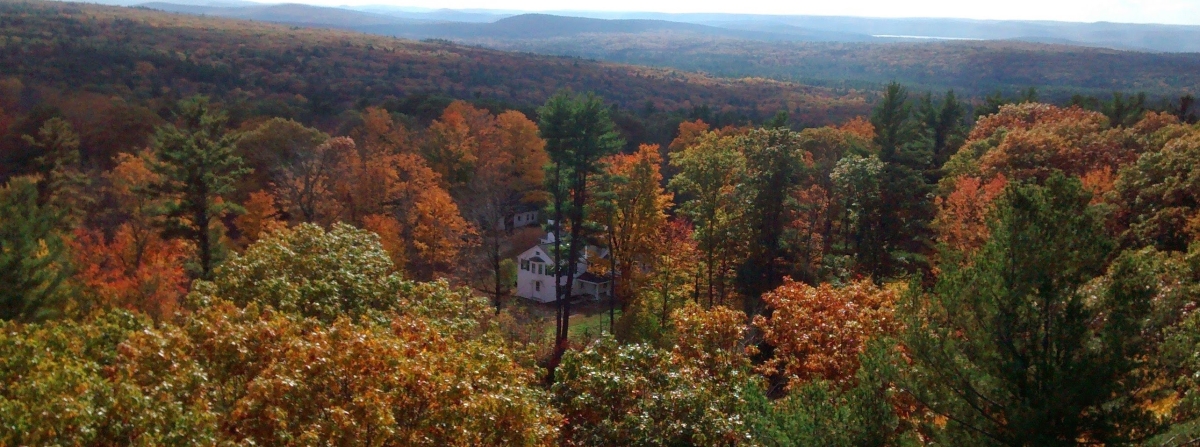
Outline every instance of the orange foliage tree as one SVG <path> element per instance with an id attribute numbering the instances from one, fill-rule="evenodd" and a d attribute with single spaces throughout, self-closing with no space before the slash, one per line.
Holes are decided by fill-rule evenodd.
<path id="1" fill-rule="evenodd" d="M 746 316 L 743 312 L 723 306 L 715 306 L 707 310 L 697 304 L 688 304 L 673 312 L 673 340 L 672 354 L 679 359 L 685 359 L 697 366 L 709 377 L 719 377 L 750 367 L 750 359 L 747 354 L 754 353 L 754 348 L 746 348 L 744 344 L 745 335 L 749 329 L 746 323 Z"/>
<path id="2" fill-rule="evenodd" d="M 234 223 L 239 232 L 239 245 L 243 248 L 256 241 L 264 234 L 275 230 L 286 225 L 279 219 L 275 196 L 268 191 L 257 191 L 250 194 L 244 206 L 246 212 L 234 219 Z"/>
<path id="3" fill-rule="evenodd" d="M 540 204 L 548 199 L 548 194 L 543 188 L 545 172 L 544 168 L 550 159 L 545 151 L 545 143 L 538 134 L 538 125 L 518 111 L 510 110 L 498 115 L 496 120 L 501 150 L 511 157 L 510 165 L 505 171 L 514 178 L 511 187 L 520 193 L 522 202 Z"/>
<path id="4" fill-rule="evenodd" d="M 947 176 L 977 175 L 985 182 L 998 175 L 1003 175 L 1011 180 L 1044 179 L 1057 170 L 1077 178 L 1105 167 L 1115 170 L 1137 158 L 1144 147 L 1134 138 L 1136 130 L 1111 128 L 1103 114 L 1074 107 L 1062 108 L 1045 104 L 1026 103 L 1003 106 L 998 113 L 982 118 L 973 129 L 962 149 L 946 163 Z"/>
<path id="5" fill-rule="evenodd" d="M 641 282 L 639 266 L 651 266 L 652 258 L 662 247 L 655 243 L 663 232 L 667 219 L 666 212 L 672 205 L 672 194 L 664 191 L 660 172 L 661 158 L 658 145 L 644 145 L 634 154 L 619 154 L 608 157 L 602 162 L 605 166 L 604 171 L 596 175 L 596 192 L 592 197 L 592 219 L 606 227 L 606 237 L 609 250 L 608 268 L 614 280 L 614 298 L 625 310 L 633 296 L 633 292 L 641 288 Z"/>
<path id="6" fill-rule="evenodd" d="M 871 141 L 876 137 L 874 125 L 869 120 L 861 116 L 859 116 L 847 121 L 837 128 L 840 130 L 854 135 L 865 141 Z"/>
<path id="7" fill-rule="evenodd" d="M 486 162 L 483 156 L 494 154 L 499 145 L 495 117 L 485 110 L 476 108 L 463 101 L 455 101 L 444 110 L 442 116 L 429 126 L 427 140 L 423 146 L 422 153 L 431 169 L 440 175 L 442 187 L 459 195 L 460 191 L 469 183 L 475 171 L 477 162 Z"/>
<path id="8" fill-rule="evenodd" d="M 478 281 L 477 289 L 492 296 L 494 306 L 499 309 L 502 298 L 510 292 L 511 285 L 505 281 L 502 264 L 507 233 L 512 229 L 514 213 L 540 206 L 548 197 L 543 187 L 544 173 L 543 168 L 549 161 L 544 142 L 538 134 L 538 126 L 518 111 L 506 111 L 493 119 L 477 109 L 469 108 L 465 115 L 473 118 L 465 120 L 474 127 L 488 126 L 484 129 L 472 130 L 481 143 L 475 145 L 475 162 L 470 180 L 460 192 L 458 199 L 467 217 L 480 232 L 481 240 L 480 249 L 472 265 L 478 272 L 472 276 Z M 447 109 L 447 114 L 454 112 L 456 102 Z"/>
<path id="9" fill-rule="evenodd" d="M 1134 126 L 1113 128 L 1105 115 L 1075 107 L 1065 108 L 1039 103 L 1004 105 L 998 113 L 981 118 L 969 135 L 967 142 L 943 167 L 946 174 L 939 186 L 941 197 L 937 199 L 938 214 L 934 224 L 942 241 L 952 249 L 970 251 L 983 243 L 988 236 L 984 218 L 991 202 L 1008 181 L 1043 181 L 1056 171 L 1083 180 L 1085 187 L 1094 194 L 1093 200 L 1098 203 L 1116 185 L 1116 173 L 1136 160 L 1143 153 L 1165 144 L 1164 134 L 1178 121 L 1169 115 L 1150 113 Z"/>
<path id="10" fill-rule="evenodd" d="M 403 235 L 404 227 L 394 216 L 374 214 L 364 217 L 363 229 L 375 233 L 379 238 L 382 248 L 387 252 L 395 267 L 400 268 L 408 264 L 407 259 L 407 252 L 408 248 Z"/>
<path id="11" fill-rule="evenodd" d="M 935 202 L 938 212 L 933 224 L 938 236 L 938 240 L 949 249 L 966 254 L 972 253 L 986 242 L 988 234 L 987 218 L 993 202 L 1003 190 L 1008 181 L 1002 174 L 985 183 L 976 177 L 965 176 L 956 179 L 953 192 L 945 197 L 936 197 Z"/>
<path id="12" fill-rule="evenodd" d="M 892 288 L 879 288 L 869 281 L 857 281 L 840 288 L 825 284 L 815 287 L 787 279 L 783 285 L 763 296 L 764 301 L 773 311 L 770 317 L 757 316 L 753 324 L 762 331 L 764 340 L 774 347 L 774 356 L 760 367 L 760 371 L 770 376 L 780 375 L 788 381 L 787 387 L 817 379 L 844 384 L 853 379 L 859 365 L 859 357 L 871 337 L 896 333 L 898 324 L 894 316 L 894 305 L 898 292 Z"/>
<path id="13" fill-rule="evenodd" d="M 671 311 L 671 303 L 681 303 L 690 298 L 695 300 L 699 299 L 700 271 L 700 252 L 698 244 L 694 238 L 693 226 L 678 217 L 667 222 L 654 237 L 653 255 L 645 265 L 650 266 L 642 296 L 657 295 L 660 309 L 659 315 L 665 318 Z"/>
<path id="14" fill-rule="evenodd" d="M 343 205 L 342 220 L 364 227 L 368 216 L 390 216 L 401 224 L 401 239 L 405 241 L 404 257 L 407 263 L 402 269 L 416 278 L 428 279 L 448 273 L 456 266 L 462 251 L 473 243 L 474 229 L 461 215 L 458 207 L 446 190 L 440 186 L 440 178 L 410 146 L 406 130 L 381 109 L 368 108 L 364 116 L 364 125 L 353 133 L 365 144 L 347 145 L 337 157 L 330 188 Z"/>
<path id="15" fill-rule="evenodd" d="M 78 229 L 72 244 L 75 265 L 77 270 L 75 280 L 83 286 L 82 290 L 102 307 L 117 307 L 141 311 L 157 319 L 169 316 L 176 308 L 179 300 L 186 293 L 189 282 L 184 266 L 193 249 L 190 245 L 178 239 L 168 240 L 161 237 L 155 225 L 159 219 L 153 213 L 159 201 L 144 193 L 145 189 L 157 181 L 157 175 L 146 166 L 146 159 L 152 156 L 148 151 L 139 155 L 119 154 L 114 169 L 103 175 L 106 182 L 104 192 L 115 206 L 109 211 L 123 221 L 109 239 L 101 230 Z"/>
<path id="16" fill-rule="evenodd" d="M 98 307 L 116 307 L 143 312 L 157 320 L 170 316 L 177 309 L 179 300 L 187 291 L 189 279 L 183 265 L 191 251 L 185 242 L 177 239 L 165 240 L 156 236 L 140 240 L 136 229 L 132 225 L 122 224 L 110 239 L 98 230 L 76 229 L 74 240 L 70 241 L 73 254 L 73 262 L 77 269 L 75 279 Z"/>
<path id="17" fill-rule="evenodd" d="M 679 124 L 677 131 L 677 135 L 668 146 L 669 153 L 675 153 L 681 151 L 695 144 L 702 135 L 710 130 L 710 126 L 702 120 L 698 119 L 694 121 L 684 121 Z"/>

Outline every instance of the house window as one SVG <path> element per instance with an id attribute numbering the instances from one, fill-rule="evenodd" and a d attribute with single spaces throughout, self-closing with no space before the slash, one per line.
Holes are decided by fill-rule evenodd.
<path id="1" fill-rule="evenodd" d="M 527 260 L 521 260 L 521 269 L 527 271 L 531 270 L 530 269 L 530 262 Z"/>
<path id="2" fill-rule="evenodd" d="M 535 287 L 535 291 L 540 292 L 541 290 L 541 281 L 535 281 L 534 283 Z"/>

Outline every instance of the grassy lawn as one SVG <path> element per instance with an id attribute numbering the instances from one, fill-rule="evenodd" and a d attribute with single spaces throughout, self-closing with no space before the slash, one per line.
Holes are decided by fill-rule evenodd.
<path id="1" fill-rule="evenodd" d="M 570 320 L 569 337 L 578 339 L 587 339 L 594 338 L 608 331 L 609 327 L 609 316 L 607 311 L 596 313 L 591 315 L 581 314 L 572 315 Z M 550 327 L 552 336 L 553 327 Z M 619 311 L 616 316 L 619 318 Z"/>
<path id="2" fill-rule="evenodd" d="M 570 319 L 569 337 L 573 339 L 590 339 L 595 338 L 608 331 L 609 325 L 609 315 L 607 311 L 591 313 L 573 313 Z M 545 328 L 547 338 L 553 339 L 555 330 L 553 322 L 554 315 L 551 313 L 549 323 Z M 621 318 L 619 309 L 616 313 L 616 317 Z"/>

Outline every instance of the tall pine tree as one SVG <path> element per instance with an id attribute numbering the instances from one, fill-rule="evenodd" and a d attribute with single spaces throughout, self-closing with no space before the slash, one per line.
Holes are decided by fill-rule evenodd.
<path id="1" fill-rule="evenodd" d="M 777 287 L 783 282 L 783 277 L 791 273 L 789 269 L 795 257 L 785 233 L 790 227 L 794 212 L 798 206 L 794 196 L 807 165 L 798 133 L 785 129 L 754 129 L 738 139 L 746 164 L 746 176 L 738 192 L 749 212 L 745 216 L 751 243 L 748 257 L 738 271 L 738 283 L 744 295 L 744 310 L 747 315 L 755 315 L 763 310 L 760 295 Z"/>
<path id="2" fill-rule="evenodd" d="M 27 144 L 41 151 L 41 155 L 35 160 L 44 176 L 39 184 L 39 193 L 43 200 L 65 213 L 64 224 L 69 227 L 77 226 L 83 221 L 87 207 L 95 201 L 89 190 L 91 180 L 83 170 L 79 149 L 80 143 L 78 135 L 67 120 L 56 117 L 48 120 L 39 128 L 36 136 L 26 135 L 22 137 Z"/>
<path id="3" fill-rule="evenodd" d="M 928 267 L 927 257 L 931 232 L 928 226 L 935 213 L 931 197 L 932 187 L 925 175 L 932 161 L 929 139 L 922 133 L 920 124 L 914 120 L 906 89 L 895 82 L 889 85 L 881 102 L 876 108 L 871 120 L 876 130 L 876 143 L 880 149 L 879 158 L 884 164 L 881 180 L 882 197 L 879 220 L 881 249 L 884 255 L 877 261 L 859 268 L 879 280 L 894 275 L 926 271 Z"/>
<path id="4" fill-rule="evenodd" d="M 550 162 L 547 188 L 552 198 L 552 212 L 555 218 L 552 230 L 555 236 L 557 318 L 555 360 L 560 359 L 569 333 L 570 295 L 581 257 L 586 246 L 585 229 L 588 223 L 587 205 L 589 194 L 589 177 L 600 172 L 602 158 L 617 152 L 625 144 L 615 130 L 615 126 L 608 113 L 608 109 L 596 95 L 590 94 L 571 97 L 566 92 L 553 96 L 539 112 L 541 119 L 540 128 Z M 565 253 L 561 250 L 565 235 L 567 245 Z M 570 235 L 563 234 L 564 224 Z"/>
<path id="5" fill-rule="evenodd" d="M 1008 187 L 992 215 L 990 240 L 965 268 L 945 263 L 937 284 L 929 294 L 914 293 L 905 307 L 907 331 L 903 340 L 914 363 L 904 385 L 909 393 L 931 410 L 945 418 L 949 445 L 1045 446 L 1091 444 L 1110 445 L 1132 443 L 1156 430 L 1157 424 L 1135 396 L 1154 377 L 1147 372 L 1147 351 L 1143 335 L 1149 326 L 1150 297 L 1146 287 L 1130 287 L 1126 276 L 1139 274 L 1136 268 L 1114 268 L 1107 288 L 1086 287 L 1103 272 L 1114 245 L 1105 235 L 1102 217 L 1079 182 L 1056 174 L 1043 185 L 1019 184 Z"/>
<path id="6" fill-rule="evenodd" d="M 0 190 L 0 319 L 27 322 L 43 319 L 56 313 L 65 296 L 66 280 L 70 274 L 67 250 L 60 231 L 65 213 L 50 205 L 40 204 L 36 177 L 15 177 Z"/>
<path id="7" fill-rule="evenodd" d="M 163 180 L 151 187 L 151 194 L 167 199 L 162 213 L 166 218 L 166 235 L 188 239 L 196 245 L 199 277 L 209 279 L 220 252 L 219 228 L 214 227 L 226 213 L 242 211 L 240 207 L 221 198 L 232 193 L 239 178 L 251 171 L 236 153 L 237 135 L 226 130 L 226 114 L 213 110 L 206 97 L 198 96 L 179 102 L 176 123 L 159 127 L 153 139 L 154 161 L 149 168 Z"/>

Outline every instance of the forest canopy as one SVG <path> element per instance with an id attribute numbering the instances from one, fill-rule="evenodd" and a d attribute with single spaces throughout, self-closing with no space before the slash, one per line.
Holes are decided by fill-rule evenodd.
<path id="1" fill-rule="evenodd" d="M 777 83 L 725 84 L 696 76 L 669 82 L 626 67 L 268 25 L 69 4 L 0 2 L 4 65 L 0 99 L 0 445 L 160 445 L 164 444 L 579 445 L 1191 445 L 1200 435 L 1200 129 L 1187 101 L 1157 110 L 1136 94 L 1044 104 L 1032 90 L 1017 98 L 973 98 L 888 84 L 866 99 L 831 96 L 801 113 L 777 103 L 810 94 Z M 423 83 L 453 80 L 454 67 L 514 64 L 509 73 L 553 67 L 536 91 L 498 79 L 494 89 L 519 96 L 465 95 L 460 78 L 423 95 L 389 84 L 417 76 L 376 77 L 400 56 L 422 61 Z M 532 246 L 544 251 L 556 298 L 541 305 L 519 297 L 517 255 Z M 599 301 L 568 293 L 583 276 L 612 285 Z M 675 94 L 697 95 L 721 110 L 687 107 Z M 531 213 L 539 223 L 521 228 L 512 218 Z"/>

